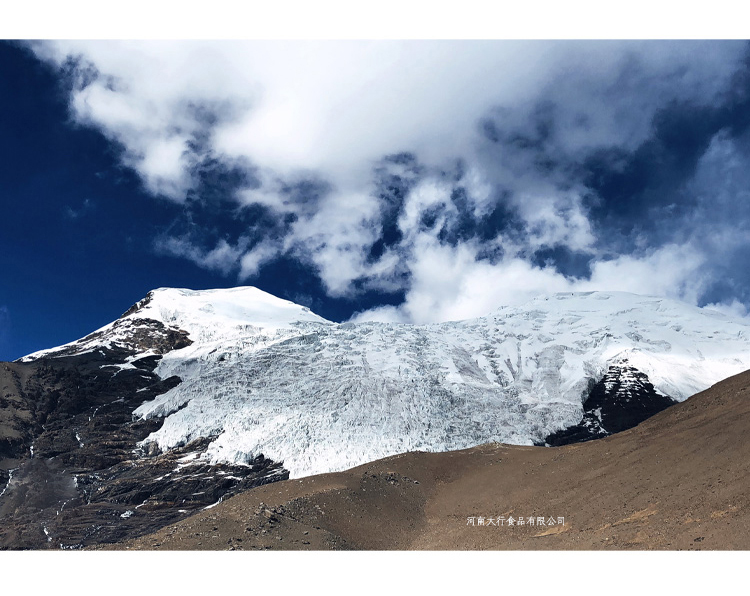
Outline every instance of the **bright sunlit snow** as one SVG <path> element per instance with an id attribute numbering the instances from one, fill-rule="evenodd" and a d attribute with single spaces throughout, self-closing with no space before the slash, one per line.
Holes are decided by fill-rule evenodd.
<path id="1" fill-rule="evenodd" d="M 750 325 L 743 320 L 666 299 L 613 292 L 570 293 L 538 298 L 520 307 L 504 307 L 477 319 L 419 326 L 368 322 L 336 324 L 324 320 L 307 309 L 250 287 L 226 290 L 195 291 L 171 289 L 155 290 L 151 302 L 128 317 L 151 318 L 188 332 L 193 345 L 165 354 L 156 371 L 161 376 L 179 375 L 184 382 L 134 411 L 140 417 L 165 416 L 164 426 L 145 440 L 167 450 L 201 436 L 217 436 L 204 456 L 214 461 L 245 462 L 260 453 L 285 465 L 293 477 L 340 470 L 392 454 L 413 450 L 444 451 L 495 441 L 526 445 L 580 421 L 583 401 L 591 381 L 600 381 L 610 364 L 627 362 L 647 375 L 657 390 L 680 401 L 731 375 L 750 368 Z M 97 340 L 117 343 L 117 336 Z"/>

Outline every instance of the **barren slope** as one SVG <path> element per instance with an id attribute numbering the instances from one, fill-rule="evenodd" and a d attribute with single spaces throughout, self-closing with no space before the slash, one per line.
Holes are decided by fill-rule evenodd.
<path id="1" fill-rule="evenodd" d="M 635 428 L 601 440 L 555 448 L 490 445 L 449 453 L 409 453 L 388 458 L 341 472 L 282 482 L 250 490 L 156 533 L 121 545 L 120 548 L 161 549 L 325 549 L 329 548 L 402 549 L 750 549 L 750 371 L 731 378 L 659 414 Z M 564 526 L 471 526 L 466 524 L 468 517 L 565 517 Z"/>

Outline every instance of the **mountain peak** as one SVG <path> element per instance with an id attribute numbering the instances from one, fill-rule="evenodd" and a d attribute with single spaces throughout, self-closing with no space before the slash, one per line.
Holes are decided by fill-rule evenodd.
<path id="1" fill-rule="evenodd" d="M 278 297 L 252 286 L 198 290 L 162 287 L 149 292 L 144 300 L 136 304 L 142 305 L 137 311 L 140 316 L 149 317 L 164 323 L 177 324 L 190 333 L 190 328 L 204 324 L 219 325 L 250 325 L 265 329 L 276 329 L 297 322 L 309 322 L 328 323 L 328 321 L 315 314 L 308 308 Z"/>
<path id="2" fill-rule="evenodd" d="M 195 341 L 202 343 L 219 340 L 230 342 L 243 336 L 274 334 L 299 324 L 315 323 L 320 324 L 333 324 L 303 306 L 274 296 L 253 286 L 200 290 L 181 288 L 162 287 L 152 290 L 142 299 L 133 305 L 115 321 L 76 341 L 53 348 L 36 352 L 23 357 L 20 361 L 30 361 L 45 356 L 72 355 L 100 348 L 122 347 L 128 349 L 145 345 L 140 339 L 150 331 L 158 335 L 177 331 Z M 139 342 L 133 342 L 133 333 L 139 334 Z"/>

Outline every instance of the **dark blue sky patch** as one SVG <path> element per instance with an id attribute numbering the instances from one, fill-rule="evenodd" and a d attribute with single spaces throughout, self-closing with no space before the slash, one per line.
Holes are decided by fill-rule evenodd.
<path id="1" fill-rule="evenodd" d="M 510 195 L 508 191 L 499 190 L 494 192 L 494 197 L 490 203 L 490 209 L 484 213 L 476 213 L 474 203 L 464 187 L 458 186 L 451 192 L 451 203 L 455 210 L 453 217 L 447 219 L 446 223 L 440 231 L 438 237 L 441 242 L 453 246 L 472 240 L 478 240 L 483 243 L 496 239 L 501 234 L 509 239 L 519 240 L 525 233 L 525 227 L 518 214 L 509 201 Z"/>
<path id="2" fill-rule="evenodd" d="M 517 213 L 509 204 L 510 194 L 508 191 L 502 191 L 497 193 L 492 209 L 487 213 L 479 218 L 476 227 L 476 235 L 480 240 L 487 241 L 494 239 L 501 233 L 515 239 L 524 233 L 524 226 Z"/>
<path id="3" fill-rule="evenodd" d="M 385 237 L 382 236 L 373 243 L 368 252 L 367 257 L 367 262 L 371 264 L 379 260 L 385 253 L 388 245 Z M 391 243 L 399 241 L 401 239 L 397 230 L 390 230 L 389 236 L 391 239 Z"/>
<path id="4" fill-rule="evenodd" d="M 725 132 L 731 138 L 742 138 L 750 128 L 750 72 L 748 58 L 743 68 L 735 74 L 730 92 L 721 97 L 721 101 L 708 106 L 699 106 L 689 103 L 674 102 L 658 111 L 653 119 L 653 135 L 630 154 L 618 149 L 601 149 L 585 159 L 583 183 L 592 191 L 587 202 L 592 223 L 597 229 L 604 245 L 618 251 L 627 251 L 633 247 L 638 235 L 648 235 L 651 244 L 657 246 L 672 239 L 683 231 L 678 224 L 697 208 L 703 198 L 691 192 L 691 183 L 699 161 L 716 135 Z M 716 179 L 716 189 L 721 188 L 723 181 Z"/>
<path id="5" fill-rule="evenodd" d="M 536 102 L 527 113 L 518 113 L 504 108 L 495 108 L 490 115 L 482 120 L 479 129 L 484 145 L 484 153 L 490 169 L 494 164 L 510 173 L 504 179 L 497 181 L 497 190 L 514 193 L 532 181 L 531 187 L 536 182 L 545 182 L 563 193 L 579 185 L 581 170 L 577 155 L 569 155 L 558 143 L 560 107 L 553 100 L 543 99 Z M 585 114 L 580 114 L 578 126 L 585 127 Z"/>
<path id="6" fill-rule="evenodd" d="M 591 275 L 591 268 L 594 257 L 592 254 L 573 250 L 565 246 L 558 246 L 552 247 L 546 247 L 534 252 L 531 259 L 532 264 L 541 268 L 548 267 L 552 267 L 567 277 L 572 278 L 589 278 Z"/>
<path id="7" fill-rule="evenodd" d="M 681 191 L 693 175 L 698 160 L 705 152 L 712 138 L 720 129 L 712 108 L 685 105 L 674 105 L 656 115 L 654 123 L 655 134 L 627 157 L 617 150 L 606 150 L 595 153 L 586 162 L 587 173 L 584 183 L 594 193 L 586 195 L 589 199 L 594 195 L 597 199 L 587 204 L 592 222 L 606 245 L 615 241 L 624 244 L 618 250 L 631 250 L 639 234 L 647 234 L 656 242 L 670 240 L 669 220 L 676 218 L 694 207 L 694 197 Z"/>
<path id="8" fill-rule="evenodd" d="M 375 291 L 367 288 L 363 280 L 355 281 L 355 289 L 350 297 L 328 297 L 321 281 L 309 264 L 286 254 L 262 269 L 252 283 L 270 293 L 305 306 L 326 319 L 339 322 L 350 318 L 354 312 L 366 310 L 381 305 L 397 305 L 403 303 L 405 296 L 405 291 L 389 292 Z"/>
<path id="9" fill-rule="evenodd" d="M 727 295 L 735 295 L 740 302 L 746 303 L 750 297 L 743 287 L 738 284 L 733 278 L 723 278 L 712 281 L 709 286 L 702 294 L 699 299 L 699 305 L 703 306 L 722 302 Z"/>
<path id="10" fill-rule="evenodd" d="M 232 101 L 227 100 L 223 101 L 198 101 L 193 99 L 186 101 L 185 108 L 190 117 L 191 121 L 200 125 L 199 130 L 204 134 L 210 131 L 219 124 L 235 121 L 241 116 L 248 103 L 238 103 L 236 100 Z M 206 139 L 201 135 L 196 135 L 195 143 L 198 143 Z"/>
<path id="11" fill-rule="evenodd" d="M 419 231 L 429 231 L 433 230 L 444 215 L 447 207 L 442 203 L 428 207 L 421 212 L 419 223 Z"/>
<path id="12" fill-rule="evenodd" d="M 374 169 L 374 193 L 380 203 L 381 233 L 377 241 L 372 245 L 367 256 L 367 261 L 371 263 L 375 262 L 384 254 L 387 249 L 398 245 L 403 240 L 403 235 L 398 226 L 398 218 L 402 212 L 407 195 L 419 181 L 425 172 L 425 168 L 420 164 L 414 154 L 406 152 L 384 157 Z"/>
<path id="13" fill-rule="evenodd" d="M 476 256 L 477 260 L 484 262 L 491 265 L 495 265 L 500 263 L 506 255 L 506 252 L 502 245 L 498 244 L 486 244 L 482 245 L 479 245 Z"/>
<path id="14" fill-rule="evenodd" d="M 453 185 L 461 182 L 465 175 L 466 175 L 467 167 L 465 160 L 460 158 L 454 160 L 446 166 L 441 168 L 437 168 L 436 172 L 439 179 L 443 180 L 448 184 Z"/>
<path id="15" fill-rule="evenodd" d="M 244 162 L 229 163 L 212 158 L 203 161 L 196 171 L 196 186 L 188 192 L 186 200 L 177 209 L 178 213 L 156 241 L 157 250 L 165 254 L 179 255 L 181 251 L 170 247 L 170 239 L 177 239 L 183 245 L 188 245 L 204 255 L 224 242 L 241 253 L 251 249 L 260 242 L 268 239 L 277 240 L 285 237 L 298 217 L 295 211 L 306 214 L 330 188 L 324 183 L 312 179 L 283 185 L 279 192 L 284 198 L 285 206 L 293 211 L 281 214 L 271 207 L 258 203 L 243 204 L 238 197 L 239 193 L 260 188 L 261 184 L 254 167 Z M 239 257 L 231 262 L 227 261 L 214 268 L 227 274 L 236 274 L 240 267 Z"/>
<path id="16" fill-rule="evenodd" d="M 301 217 L 312 217 L 318 210 L 323 199 L 332 192 L 332 185 L 322 178 L 310 175 L 293 181 L 285 181 L 281 183 L 278 191 L 284 208 L 289 210 L 294 217 L 293 221 Z"/>
<path id="17" fill-rule="evenodd" d="M 259 188 L 261 184 L 258 178 L 256 169 L 249 163 L 243 160 L 235 160 L 231 162 L 225 159 L 218 159 L 208 153 L 194 169 L 195 187 L 188 191 L 187 197 L 207 202 L 235 200 L 237 191 Z"/>
<path id="18" fill-rule="evenodd" d="M 750 260 L 750 248 L 744 246 L 726 255 L 724 264 L 718 268 L 714 277 L 705 290 L 699 297 L 698 304 L 702 306 L 726 301 L 728 295 L 746 305 L 750 302 L 750 271 L 746 265 Z"/>
<path id="19" fill-rule="evenodd" d="M 556 107 L 554 102 L 548 99 L 540 99 L 535 101 L 527 112 L 523 112 L 500 106 L 493 108 L 490 113 L 479 121 L 479 130 L 484 138 L 494 144 L 500 145 L 508 151 L 517 152 L 542 152 L 553 140 L 556 128 L 555 119 Z"/>
<path id="20" fill-rule="evenodd" d="M 450 201 L 455 209 L 456 214 L 441 231 L 441 241 L 454 245 L 454 246 L 460 242 L 464 242 L 472 238 L 476 235 L 477 222 L 474 216 L 474 208 L 465 188 L 460 186 L 453 189 L 450 196 Z"/>
<path id="21" fill-rule="evenodd" d="M 726 122 L 732 136 L 741 136 L 750 126 L 750 42 L 748 42 L 748 48 L 741 66 L 732 76 L 732 83 L 726 95 L 718 108 L 722 114 L 721 119 Z"/>
<path id="22" fill-rule="evenodd" d="M 495 144 L 502 145 L 504 149 L 514 152 L 532 152 L 536 154 L 546 152 L 554 140 L 556 128 L 556 105 L 552 100 L 543 99 L 535 102 L 532 108 L 526 114 L 500 107 L 493 109 L 491 114 L 480 121 L 480 129 L 486 139 Z"/>

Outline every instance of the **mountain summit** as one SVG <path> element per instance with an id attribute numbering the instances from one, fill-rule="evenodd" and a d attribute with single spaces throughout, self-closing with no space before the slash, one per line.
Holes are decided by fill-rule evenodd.
<path id="1" fill-rule="evenodd" d="M 405 451 L 447 451 L 494 441 L 521 445 L 552 444 L 595 438 L 634 425 L 657 411 L 750 367 L 750 325 L 745 321 L 666 299 L 614 292 L 566 293 L 537 298 L 522 306 L 501 308 L 486 316 L 470 320 L 423 325 L 366 322 L 337 324 L 327 321 L 303 307 L 250 287 L 199 291 L 163 288 L 155 290 L 113 323 L 74 343 L 30 355 L 21 361 L 85 353 L 105 348 L 129 351 L 121 367 L 133 366 L 142 358 L 160 358 L 154 372 L 162 379 L 178 376 L 182 382 L 137 407 L 132 416 L 142 420 L 163 419 L 163 424 L 140 443 L 147 452 L 164 452 L 203 437 L 211 442 L 198 458 L 203 462 L 245 464 L 260 454 L 283 464 L 293 477 L 335 471 Z"/>
<path id="2" fill-rule="evenodd" d="M 158 340 L 166 333 L 171 332 L 190 336 L 190 343 L 198 342 L 203 346 L 215 340 L 225 342 L 235 339 L 239 340 L 289 327 L 296 322 L 329 322 L 314 314 L 307 308 L 276 297 L 254 287 L 237 287 L 235 288 L 193 291 L 188 289 L 160 288 L 151 291 L 115 321 L 77 341 L 54 348 L 39 351 L 21 358 L 20 362 L 29 362 L 46 356 L 74 355 L 101 348 L 118 348 L 134 351 L 133 356 L 142 357 L 148 354 L 160 354 L 178 346 Z"/>

